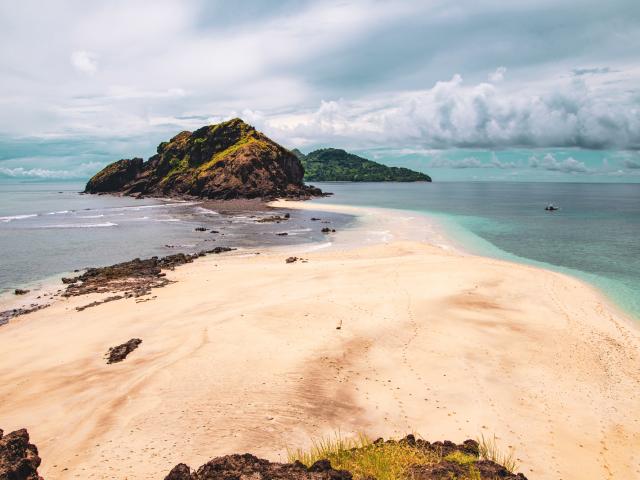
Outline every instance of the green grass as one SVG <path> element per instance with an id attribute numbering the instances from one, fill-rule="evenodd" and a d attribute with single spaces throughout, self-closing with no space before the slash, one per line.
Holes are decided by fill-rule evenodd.
<path id="1" fill-rule="evenodd" d="M 426 452 L 403 442 L 373 443 L 370 438 L 362 434 L 354 438 L 343 438 L 339 433 L 331 437 L 313 441 L 310 450 L 288 450 L 288 462 L 299 461 L 308 467 L 319 460 L 328 459 L 334 469 L 343 469 L 351 472 L 355 480 L 371 477 L 381 480 L 412 480 L 408 468 L 414 465 L 432 465 L 444 460 L 457 463 L 465 467 L 467 471 L 462 477 L 452 477 L 451 480 L 482 480 L 481 474 L 475 464 L 479 458 L 456 450 L 444 457 L 438 453 Z M 493 461 L 503 466 L 512 473 L 519 467 L 512 452 L 506 454 L 502 452 L 494 435 L 491 439 L 481 436 L 479 440 L 480 459 Z"/>
<path id="2" fill-rule="evenodd" d="M 215 153 L 209 161 L 201 165 L 197 168 L 198 172 L 206 171 L 214 165 L 232 154 L 238 150 L 250 144 L 256 144 L 263 148 L 268 148 L 266 142 L 252 136 L 248 136 L 240 139 L 239 141 L 222 151 Z"/>
<path id="3" fill-rule="evenodd" d="M 440 460 L 439 456 L 426 453 L 405 443 L 384 443 L 374 444 L 368 437 L 361 435 L 354 439 L 344 439 L 339 434 L 334 437 L 313 442 L 311 449 L 307 451 L 297 450 L 288 452 L 289 462 L 298 460 L 308 467 L 318 460 L 328 459 L 334 469 L 342 469 L 350 471 L 356 480 L 366 477 L 373 477 L 379 480 L 407 480 L 407 468 L 413 465 L 433 464 Z"/>
<path id="4" fill-rule="evenodd" d="M 444 457 L 444 460 L 451 461 L 463 465 L 473 464 L 478 460 L 475 456 L 463 453 L 459 451 L 456 451 Z"/>
<path id="5" fill-rule="evenodd" d="M 478 440 L 479 448 L 480 458 L 484 460 L 490 460 L 503 466 L 510 472 L 515 472 L 519 466 L 514 456 L 514 452 L 504 453 L 499 446 L 495 435 L 491 438 L 485 438 L 483 434 Z"/>

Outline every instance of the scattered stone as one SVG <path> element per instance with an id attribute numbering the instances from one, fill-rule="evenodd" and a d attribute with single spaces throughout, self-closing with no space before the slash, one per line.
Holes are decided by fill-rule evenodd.
<path id="1" fill-rule="evenodd" d="M 260 219 L 256 220 L 256 223 L 272 223 L 270 222 L 280 223 L 281 221 L 285 221 L 289 219 L 291 215 L 287 213 L 283 216 L 277 215 L 265 217 Z"/>
<path id="2" fill-rule="evenodd" d="M 329 227 L 325 227 L 321 229 L 322 234 L 323 233 L 331 233 L 336 231 L 335 229 L 327 228 Z"/>
<path id="3" fill-rule="evenodd" d="M 29 293 L 30 290 L 26 289 L 18 289 L 20 288 L 14 290 L 14 292 L 15 295 L 24 295 L 28 293 Z"/>
<path id="4" fill-rule="evenodd" d="M 210 233 L 212 234 L 216 234 L 220 233 L 219 231 L 215 230 L 211 230 Z"/>
<path id="5" fill-rule="evenodd" d="M 204 232 L 208 230 L 207 228 L 203 227 L 197 227 L 193 230 L 199 232 Z"/>
<path id="6" fill-rule="evenodd" d="M 313 217 L 309 220 L 314 221 L 318 221 L 322 220 L 319 218 Z"/>
<path id="7" fill-rule="evenodd" d="M 284 232 L 280 233 L 276 233 L 277 236 L 288 236 L 288 233 L 287 232 Z"/>
<path id="8" fill-rule="evenodd" d="M 83 306 L 75 307 L 76 311 L 82 311 L 86 309 L 106 303 L 117 300 L 127 297 L 127 295 L 123 296 L 124 295 L 116 295 L 114 296 L 110 296 L 100 301 L 95 301 Z"/>
<path id="9" fill-rule="evenodd" d="M 292 256 L 293 257 L 289 257 L 285 260 L 287 264 L 296 262 L 298 259 L 298 257 Z"/>
<path id="10" fill-rule="evenodd" d="M 74 283 L 78 281 L 77 277 L 74 278 L 62 277 L 61 280 L 63 284 L 69 284 Z"/>
<path id="11" fill-rule="evenodd" d="M 0 314 L 0 326 L 1 326 L 9 322 L 9 320 L 18 316 L 34 312 L 45 308 L 51 305 L 48 304 L 38 304 L 40 305 L 35 305 L 28 308 L 18 308 L 9 310 L 1 311 Z"/>
<path id="12" fill-rule="evenodd" d="M 41 461 L 37 448 L 34 444 L 29 443 L 29 435 L 26 429 L 18 430 L 3 436 L 3 432 L 0 428 L 0 479 L 5 480 L 44 480 L 38 474 L 37 469 L 40 465 Z"/>
<path id="13" fill-rule="evenodd" d="M 110 347 L 105 357 L 107 360 L 107 364 L 117 363 L 123 360 L 142 343 L 142 339 L 134 338 L 126 342 L 115 347 Z"/>

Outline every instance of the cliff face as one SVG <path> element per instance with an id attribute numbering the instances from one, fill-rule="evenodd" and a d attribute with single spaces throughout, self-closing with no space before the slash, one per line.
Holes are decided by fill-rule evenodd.
<path id="1" fill-rule="evenodd" d="M 145 162 L 139 158 L 120 160 L 109 165 L 90 179 L 84 192 L 91 193 L 147 194 L 160 196 L 183 195 L 220 199 L 268 197 L 295 197 L 321 195 L 321 190 L 303 184 L 304 171 L 300 160 L 293 154 L 241 120 L 234 119 L 219 124 L 203 127 L 193 132 L 184 131 L 158 146 L 157 153 Z"/>

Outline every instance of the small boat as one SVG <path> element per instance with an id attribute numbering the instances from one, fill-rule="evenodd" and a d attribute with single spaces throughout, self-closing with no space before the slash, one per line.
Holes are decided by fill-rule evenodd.
<path id="1" fill-rule="evenodd" d="M 553 204 L 550 204 L 545 207 L 546 212 L 547 211 L 556 211 L 560 208 L 554 206 Z"/>

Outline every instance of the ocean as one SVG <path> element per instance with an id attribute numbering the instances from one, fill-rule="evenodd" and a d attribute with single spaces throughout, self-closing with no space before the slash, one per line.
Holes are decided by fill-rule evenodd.
<path id="1" fill-rule="evenodd" d="M 640 184 L 584 183 L 440 182 L 435 183 L 314 183 L 334 195 L 313 202 L 390 208 L 425 214 L 437 219 L 454 242 L 464 249 L 473 253 L 537 265 L 576 276 L 598 287 L 628 313 L 640 320 Z M 256 224 L 256 215 L 265 216 L 266 212 L 249 212 L 225 216 L 206 208 L 199 202 L 180 202 L 77 194 L 84 186 L 80 183 L 16 183 L 2 182 L 0 188 L 0 293 L 56 277 L 76 269 L 105 265 L 138 257 L 197 251 L 217 246 L 248 247 L 295 244 L 325 241 L 318 228 L 309 228 L 311 212 L 291 211 L 292 219 L 285 223 Z M 322 215 L 335 228 L 346 228 L 354 219 L 347 215 Z M 200 226 L 218 230 L 218 234 L 194 231 Z M 561 208 L 553 213 L 543 210 L 549 202 Z M 287 236 L 275 235 L 287 231 Z"/>
<path id="2" fill-rule="evenodd" d="M 316 183 L 321 189 L 334 192 L 334 196 L 318 200 L 319 203 L 332 203 L 400 209 L 429 215 L 438 219 L 451 238 L 462 248 L 472 253 L 536 265 L 576 276 L 596 286 L 628 313 L 640 320 L 640 184 L 591 183 L 455 182 L 401 184 L 397 183 L 337 183 Z M 550 203 L 560 208 L 557 212 L 547 212 L 543 208 Z"/>
<path id="3" fill-rule="evenodd" d="M 36 288 L 71 272 L 76 269 L 107 265 L 133 259 L 182 253 L 193 253 L 221 246 L 247 248 L 319 242 L 326 241 L 326 236 L 320 232 L 322 222 L 309 222 L 314 212 L 290 211 L 291 219 L 281 223 L 257 223 L 256 220 L 278 213 L 282 215 L 282 211 L 237 211 L 230 215 L 222 215 L 197 201 L 183 202 L 102 195 L 82 195 L 77 193 L 84 189 L 84 182 L 38 182 L 32 183 L 0 182 L 0 295 L 12 294 L 15 288 Z M 323 221 L 330 222 L 331 228 L 343 228 L 354 220 L 352 216 L 337 214 L 322 214 Z M 198 227 L 208 228 L 207 232 L 195 231 Z"/>

